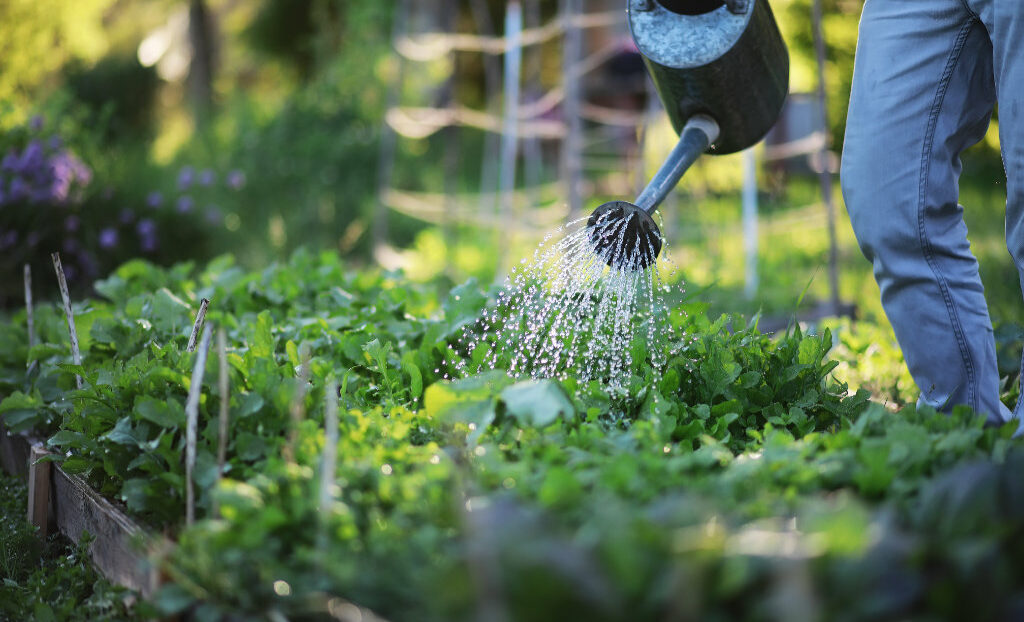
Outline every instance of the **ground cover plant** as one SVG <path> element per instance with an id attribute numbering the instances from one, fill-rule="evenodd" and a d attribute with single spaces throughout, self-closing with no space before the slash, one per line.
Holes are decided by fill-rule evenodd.
<path id="1" fill-rule="evenodd" d="M 35 309 L 37 345 L 29 349 L 23 311 L 0 324 L 0 412 L 9 428 L 43 434 L 65 469 L 79 474 L 139 520 L 176 538 L 179 546 L 159 562 L 171 581 L 152 602 L 166 614 L 189 611 L 200 619 L 371 619 L 372 614 L 395 620 L 734 619 L 1004 619 L 1021 614 L 1024 528 L 1024 455 L 1010 428 L 989 428 L 967 410 L 948 415 L 909 408 L 895 414 L 835 380 L 831 333 L 805 334 L 796 326 L 771 338 L 740 317 L 708 317 L 706 305 L 692 302 L 664 309 L 678 336 L 663 345 L 668 362 L 658 376 L 641 363 L 625 382 L 626 394 L 610 392 L 603 380 L 519 380 L 497 371 L 459 378 L 458 363 L 481 354 L 464 350 L 459 338 L 494 298 L 471 281 L 448 292 L 389 273 L 351 271 L 333 255 L 301 252 L 260 272 L 245 272 L 225 256 L 201 268 L 186 263 L 166 270 L 135 260 L 94 285 L 100 297 L 76 304 L 83 365 L 70 365 L 62 312 L 50 304 Z M 207 322 L 224 330 L 231 388 L 221 393 L 216 350 L 211 352 L 203 381 L 195 474 L 198 522 L 185 527 L 185 402 L 197 354 L 185 351 L 195 312 L 203 298 L 211 300 Z M 217 462 L 221 403 L 231 414 L 222 478 Z M 327 393 L 338 385 L 338 428 L 325 431 Z M 322 482 L 328 441 L 338 456 L 334 477 Z"/>
<path id="2" fill-rule="evenodd" d="M 88 551 L 89 537 L 76 546 L 57 534 L 44 539 L 39 537 L 34 527 L 25 520 L 27 493 L 25 484 L 15 477 L 0 472 L 0 591 L 0 621 L 36 620 L 40 622 L 59 620 L 87 621 L 100 619 L 114 621 L 142 619 L 133 615 L 125 604 L 126 592 L 99 577 L 90 564 Z"/>

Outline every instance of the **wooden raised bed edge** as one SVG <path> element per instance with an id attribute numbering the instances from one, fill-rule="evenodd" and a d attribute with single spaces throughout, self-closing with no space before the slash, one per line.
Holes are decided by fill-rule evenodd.
<path id="1" fill-rule="evenodd" d="M 173 546 L 169 540 L 142 527 L 93 489 L 80 477 L 67 473 L 57 464 L 36 464 L 36 458 L 46 454 L 43 444 L 25 435 L 11 433 L 0 421 L 0 466 L 9 473 L 29 480 L 29 518 L 45 534 L 48 526 L 52 525 L 77 545 L 85 531 L 95 538 L 89 549 L 94 566 L 109 581 L 149 598 L 161 584 L 159 571 L 150 560 L 150 555 L 163 555 Z"/>

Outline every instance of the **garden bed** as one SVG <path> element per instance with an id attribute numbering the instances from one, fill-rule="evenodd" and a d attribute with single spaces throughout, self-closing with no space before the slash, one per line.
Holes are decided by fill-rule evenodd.
<path id="1" fill-rule="evenodd" d="M 79 477 L 66 473 L 60 466 L 38 461 L 48 454 L 38 442 L 25 435 L 11 433 L 0 422 L 0 462 L 4 471 L 28 480 L 28 520 L 37 527 L 39 536 L 44 538 L 54 529 L 77 545 L 87 533 L 90 539 L 89 553 L 95 568 L 110 582 L 145 597 L 152 596 L 159 586 L 159 575 L 150 559 L 154 552 L 166 552 L 169 542 L 139 526 L 121 510 L 100 495 Z"/>
<path id="2" fill-rule="evenodd" d="M 83 364 L 70 364 L 63 312 L 45 305 L 36 310 L 39 343 L 29 351 L 23 313 L 0 329 L 3 342 L 0 413 L 11 427 L 45 437 L 67 479 L 54 477 L 54 489 L 75 489 L 94 509 L 64 505 L 74 516 L 103 515 L 111 500 L 146 529 L 167 534 L 177 544 L 157 562 L 166 582 L 151 599 L 166 616 L 190 610 L 197 618 L 316 619 L 374 615 L 353 601 L 393 620 L 455 620 L 503 617 L 509 620 L 608 620 L 931 617 L 998 619 L 1016 614 L 1024 596 L 1024 484 L 1018 476 L 1024 456 L 1010 429 L 989 429 L 971 412 L 888 411 L 833 379 L 830 334 L 805 335 L 796 327 L 771 339 L 739 318 L 707 318 L 700 303 L 664 309 L 678 336 L 665 343 L 665 369 L 653 370 L 640 342 L 622 394 L 597 381 L 512 379 L 501 370 L 460 378 L 460 364 L 483 356 L 459 344 L 490 297 L 470 282 L 439 298 L 434 286 L 414 286 L 397 275 L 351 271 L 331 255 L 297 254 L 287 263 L 249 274 L 223 258 L 200 270 L 188 265 L 165 270 L 133 261 L 95 286 L 102 298 L 77 304 Z M 195 314 L 202 299 L 211 300 L 207 322 L 223 333 L 224 347 L 188 348 Z M 189 390 L 194 389 L 196 426 L 189 430 Z M 187 519 L 190 480 L 194 485 L 194 525 Z M 26 359 L 38 365 L 26 376 Z"/>

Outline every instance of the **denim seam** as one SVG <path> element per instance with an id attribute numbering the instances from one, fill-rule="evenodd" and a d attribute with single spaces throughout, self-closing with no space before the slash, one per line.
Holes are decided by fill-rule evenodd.
<path id="1" fill-rule="evenodd" d="M 966 11 L 976 20 L 980 21 L 980 17 L 977 12 L 972 9 L 969 5 L 968 0 L 961 0 L 961 3 Z"/>
<path id="2" fill-rule="evenodd" d="M 978 410 L 975 366 L 963 332 L 963 328 L 951 296 L 948 285 L 933 255 L 932 247 L 927 237 L 925 217 L 926 189 L 930 177 L 931 159 L 938 120 L 941 113 L 949 82 L 958 63 L 969 32 L 977 22 L 973 18 L 968 20 L 961 29 L 950 53 L 946 67 L 940 79 L 927 125 L 921 160 L 921 173 L 919 183 L 918 219 L 919 239 L 924 257 L 938 283 L 961 354 L 967 373 L 968 402 L 972 409 Z"/>

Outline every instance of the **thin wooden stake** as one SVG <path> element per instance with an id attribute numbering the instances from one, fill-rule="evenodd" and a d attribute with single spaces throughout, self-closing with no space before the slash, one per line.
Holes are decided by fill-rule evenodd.
<path id="1" fill-rule="evenodd" d="M 322 516 L 326 518 L 332 499 L 332 488 L 335 479 L 337 452 L 337 446 L 339 433 L 338 424 L 338 383 L 333 377 L 328 382 L 326 388 L 325 433 L 325 446 L 323 451 L 322 458 L 319 498 L 319 507 Z"/>
<path id="2" fill-rule="evenodd" d="M 26 319 L 28 338 L 28 346 L 29 352 L 35 345 L 34 312 L 32 294 L 31 268 L 29 264 L 24 264 L 24 288 L 26 315 Z M 27 363 L 27 367 L 30 373 L 37 363 L 33 360 Z"/>
<path id="3" fill-rule="evenodd" d="M 300 364 L 296 382 L 295 392 L 290 407 L 291 423 L 288 440 L 284 450 L 284 456 L 287 461 L 295 461 L 295 447 L 298 435 L 298 428 L 305 415 L 305 400 L 309 376 L 310 350 L 308 344 L 304 343 L 300 347 Z"/>
<path id="4" fill-rule="evenodd" d="M 61 262 L 59 253 L 52 253 L 51 256 L 57 277 L 69 329 L 71 350 L 74 364 L 80 366 L 82 362 L 79 348 L 79 344 L 69 292 L 65 275 Z M 76 388 L 82 389 L 82 380 L 80 375 L 76 373 Z"/>
<path id="5" fill-rule="evenodd" d="M 31 447 L 30 453 L 28 483 L 28 521 L 38 528 L 37 535 L 44 540 L 48 534 L 48 515 L 50 492 L 50 479 L 51 467 L 49 462 L 39 462 L 48 453 L 40 442 Z"/>
<path id="6" fill-rule="evenodd" d="M 196 343 L 204 324 L 210 300 L 203 298 L 201 300 L 199 309 L 196 316 L 192 332 L 187 345 L 187 352 L 194 352 L 196 347 Z"/>
<path id="7" fill-rule="evenodd" d="M 207 356 L 211 340 L 211 330 L 208 325 L 203 332 L 192 376 L 186 407 L 187 422 L 186 433 L 186 523 L 189 527 L 194 523 L 195 515 L 195 498 L 193 476 L 196 458 L 196 452 L 198 417 L 198 410 Z"/>
<path id="8" fill-rule="evenodd" d="M 832 313 L 838 316 L 841 311 L 839 288 L 838 259 L 838 245 L 836 229 L 836 212 L 833 198 L 831 165 L 829 148 L 830 138 L 828 119 L 825 78 L 826 49 L 822 23 L 822 11 L 821 0 L 813 0 L 812 5 L 812 22 L 816 55 L 818 80 L 817 90 L 818 104 L 820 108 L 824 138 L 819 151 L 820 181 L 823 202 L 826 210 L 829 240 L 829 285 Z"/>
<path id="9" fill-rule="evenodd" d="M 519 151 L 518 119 L 520 106 L 520 90 L 522 59 L 522 8 L 519 0 L 511 0 L 506 6 L 505 33 L 509 46 L 504 55 L 504 94 L 502 140 L 501 145 L 499 187 L 500 196 L 499 213 L 499 221 L 502 226 L 512 221 L 517 159 Z M 498 268 L 495 274 L 497 279 L 503 279 L 508 266 L 510 247 L 510 239 L 506 232 L 500 232 L 497 246 Z"/>
<path id="10" fill-rule="evenodd" d="M 566 184 L 566 194 L 569 211 L 567 219 L 570 222 L 578 218 L 582 211 L 583 197 L 583 162 L 582 158 L 584 137 L 581 111 L 583 100 L 580 82 L 580 64 L 584 51 L 583 33 L 573 21 L 583 13 L 582 0 L 561 0 L 560 11 L 566 28 L 563 43 L 563 64 L 562 68 L 565 97 L 563 108 L 568 125 L 568 132 L 562 145 L 561 163 L 563 178 Z"/>
<path id="11" fill-rule="evenodd" d="M 230 404 L 228 363 L 226 356 L 226 334 L 224 328 L 219 328 L 217 336 L 217 343 L 219 366 L 219 383 L 220 403 L 217 465 L 218 463 L 216 486 L 223 475 L 226 458 L 227 440 Z M 212 514 L 215 518 L 219 517 L 219 504 L 215 495 L 213 499 Z"/>

